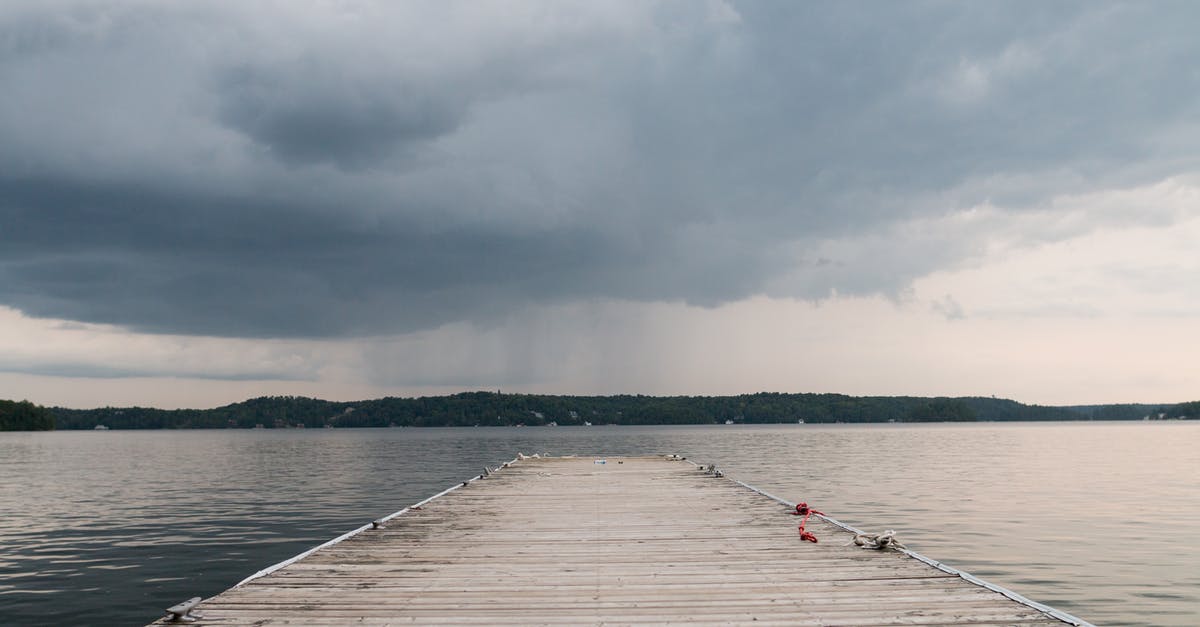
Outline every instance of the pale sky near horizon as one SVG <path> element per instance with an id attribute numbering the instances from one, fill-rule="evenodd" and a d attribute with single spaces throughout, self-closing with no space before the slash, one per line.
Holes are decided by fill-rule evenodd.
<path id="1" fill-rule="evenodd" d="M 1200 6 L 1186 2 L 902 2 L 269 2 L 15 1 L 0 7 L 0 397 L 64 406 L 211 407 L 262 395 L 293 394 L 341 400 L 486 389 L 557 394 L 731 394 L 762 391 L 935 396 L 997 396 L 1040 405 L 1200 400 L 1200 40 L 1194 36 Z"/>

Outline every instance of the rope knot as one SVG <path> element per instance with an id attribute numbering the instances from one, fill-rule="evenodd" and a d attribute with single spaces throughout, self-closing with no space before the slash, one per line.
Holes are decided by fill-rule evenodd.
<path id="1" fill-rule="evenodd" d="M 811 514 L 823 515 L 823 512 L 810 508 L 806 502 L 801 502 L 796 505 L 793 515 L 803 516 L 798 528 L 801 539 L 815 543 L 819 542 L 815 535 L 810 532 L 806 531 L 805 526 Z"/>
<path id="2" fill-rule="evenodd" d="M 801 502 L 796 505 L 793 515 L 804 516 L 808 516 L 811 514 L 823 515 L 823 512 L 810 508 L 807 503 Z"/>

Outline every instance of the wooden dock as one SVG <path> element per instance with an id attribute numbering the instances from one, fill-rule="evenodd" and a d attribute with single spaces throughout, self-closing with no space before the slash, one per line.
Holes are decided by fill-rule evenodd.
<path id="1" fill-rule="evenodd" d="M 690 462 L 660 457 L 598 458 L 527 458 L 391 516 L 376 529 L 372 524 L 261 573 L 195 607 L 196 625 L 550 625 L 701 624 L 728 625 L 1088 625 L 1082 621 L 904 552 L 867 550 L 847 544 L 853 535 L 830 520 L 813 516 L 806 527 L 821 540 L 816 544 L 799 539 L 797 519 L 783 502 Z"/>

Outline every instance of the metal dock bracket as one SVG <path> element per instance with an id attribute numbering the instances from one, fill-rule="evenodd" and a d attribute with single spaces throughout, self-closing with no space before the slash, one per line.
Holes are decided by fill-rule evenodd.
<path id="1" fill-rule="evenodd" d="M 197 596 L 166 609 L 167 619 L 171 622 L 193 622 L 202 617 L 198 614 L 192 614 L 193 608 L 201 602 L 202 598 Z"/>

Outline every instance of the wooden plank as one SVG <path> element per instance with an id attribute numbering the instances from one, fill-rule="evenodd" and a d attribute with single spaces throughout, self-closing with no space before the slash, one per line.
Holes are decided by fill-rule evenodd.
<path id="1" fill-rule="evenodd" d="M 198 604 L 196 625 L 488 624 L 503 625 L 649 624 L 858 625 L 1063 625 L 1038 610 L 898 553 L 869 551 L 846 545 L 850 534 L 816 517 L 807 525 L 822 541 L 816 545 L 799 539 L 795 519 L 783 505 L 728 480 L 714 477 L 689 463 L 658 458 L 611 458 L 599 465 L 590 458 L 526 459 L 390 520 L 380 529 L 369 529 L 267 575 Z"/>

